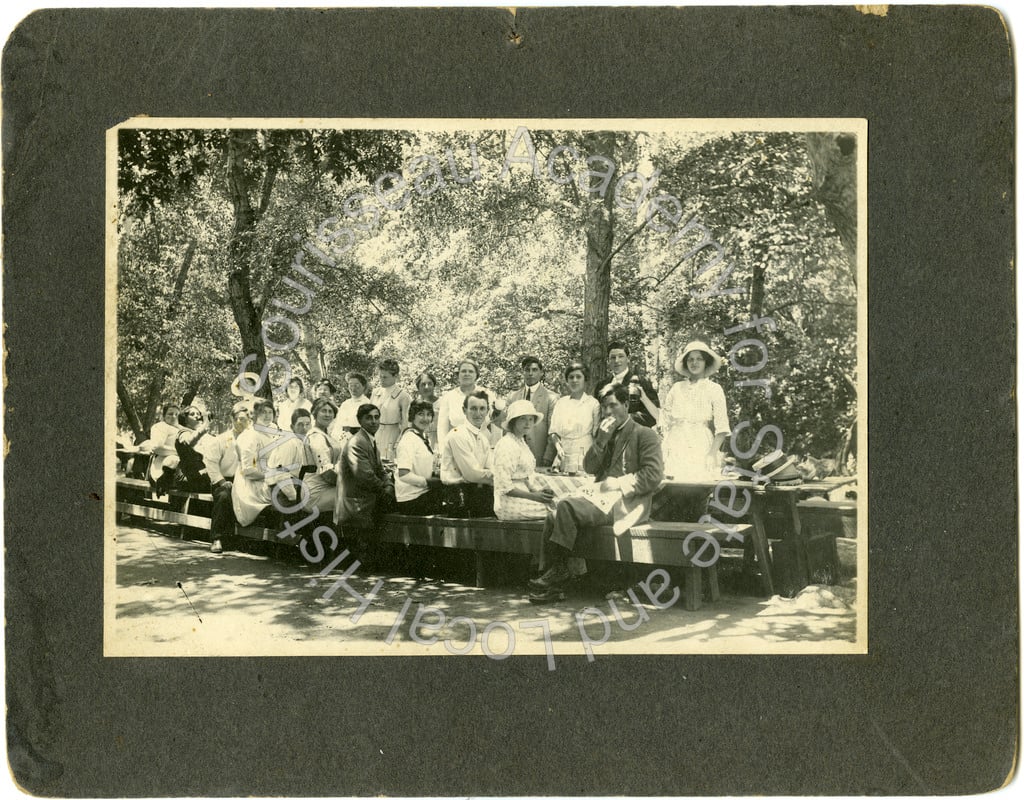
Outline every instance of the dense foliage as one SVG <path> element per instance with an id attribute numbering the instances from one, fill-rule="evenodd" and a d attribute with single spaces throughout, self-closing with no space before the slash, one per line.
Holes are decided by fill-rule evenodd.
<path id="1" fill-rule="evenodd" d="M 229 387 L 244 357 L 266 343 L 283 344 L 299 331 L 295 347 L 268 347 L 250 369 L 267 364 L 272 381 L 280 382 L 284 366 L 307 382 L 328 374 L 335 382 L 350 368 L 369 372 L 382 357 L 397 358 L 407 381 L 427 367 L 449 386 L 456 361 L 470 353 L 481 362 L 484 383 L 503 392 L 515 388 L 520 355 L 535 352 L 548 366 L 548 381 L 558 386 L 566 361 L 584 355 L 584 295 L 596 266 L 610 267 L 610 300 L 601 336 L 626 340 L 663 393 L 672 385 L 675 354 L 691 337 L 707 338 L 723 357 L 743 338 L 763 339 L 769 359 L 762 369 L 746 375 L 739 370 L 761 359 L 759 347 L 746 347 L 716 378 L 725 388 L 733 421 L 772 422 L 784 431 L 786 450 L 828 458 L 840 452 L 856 414 L 856 286 L 851 261 L 814 190 L 813 167 L 803 135 L 788 133 L 669 133 L 538 131 L 530 139 L 537 163 L 504 163 L 516 138 L 512 130 L 436 132 L 214 131 L 139 130 L 122 132 L 119 163 L 118 336 L 119 415 L 125 425 L 148 429 L 158 400 L 201 394 L 216 415 L 226 412 Z M 725 255 L 716 266 L 712 246 L 690 253 L 701 237 L 681 238 L 647 213 L 648 203 L 612 203 L 614 180 L 635 169 L 643 179 L 659 172 L 652 192 L 678 197 L 682 225 L 695 217 Z M 602 153 L 617 169 L 604 198 L 583 159 Z M 725 330 L 760 316 L 773 318 L 776 327 L 726 334 Z M 720 286 L 736 292 L 704 297 L 728 264 L 732 271 Z M 361 216 L 343 214 L 355 191 L 364 193 Z M 263 324 L 275 316 L 288 318 L 265 328 L 263 342 L 254 343 Z M 297 253 L 305 267 L 321 284 L 295 271 Z M 626 201 L 641 185 L 635 180 L 623 185 Z M 748 379 L 766 379 L 771 398 L 763 386 L 739 385 Z M 322 258 L 303 245 L 317 241 Z"/>

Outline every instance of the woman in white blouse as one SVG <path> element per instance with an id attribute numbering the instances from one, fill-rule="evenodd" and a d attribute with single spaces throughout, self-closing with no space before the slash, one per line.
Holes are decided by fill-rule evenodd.
<path id="1" fill-rule="evenodd" d="M 502 520 L 544 519 L 554 495 L 550 488 L 537 493 L 528 488 L 528 479 L 536 472 L 536 458 L 525 436 L 542 416 L 529 400 L 518 400 L 509 404 L 504 425 L 507 432 L 494 448 L 492 459 L 495 516 Z"/>
<path id="2" fill-rule="evenodd" d="M 439 399 L 436 393 L 437 381 L 433 374 L 428 371 L 423 371 L 416 377 L 416 393 L 415 400 L 429 403 L 434 413 L 433 419 L 427 429 L 427 436 L 431 446 L 436 449 L 438 444 L 437 437 L 437 419 L 439 412 Z"/>
<path id="3" fill-rule="evenodd" d="M 350 397 L 345 400 L 338 406 L 336 418 L 330 429 L 330 436 L 342 446 L 360 427 L 356 417 L 356 413 L 360 405 L 371 402 L 367 393 L 369 388 L 369 381 L 366 376 L 358 372 L 350 372 L 345 375 L 346 384 Z"/>
<path id="4" fill-rule="evenodd" d="M 290 429 L 292 422 L 292 413 L 298 409 L 311 409 L 311 402 L 303 396 L 304 387 L 301 379 L 296 377 L 289 380 L 286 390 L 286 398 L 279 403 L 277 408 L 278 412 L 277 425 L 281 430 Z"/>
<path id="5" fill-rule="evenodd" d="M 434 418 L 433 403 L 415 400 L 410 404 L 408 419 L 411 424 L 403 433 L 398 443 L 396 454 L 397 468 L 397 478 L 395 482 L 396 511 L 403 514 L 428 515 L 441 513 L 442 492 L 439 486 L 431 487 L 429 480 L 433 477 L 436 463 L 435 455 L 428 433 Z"/>
<path id="6" fill-rule="evenodd" d="M 271 493 L 271 502 L 277 510 L 286 515 L 298 513 L 302 510 L 305 500 L 302 484 L 304 473 L 311 469 L 312 459 L 307 446 L 307 436 L 312 424 L 310 412 L 305 408 L 296 408 L 291 412 L 289 428 L 293 435 L 283 433 L 273 450 L 269 451 L 266 458 L 268 469 L 266 481 Z"/>
<path id="7" fill-rule="evenodd" d="M 316 508 L 319 512 L 333 513 L 336 504 L 337 488 L 337 473 L 336 466 L 341 453 L 342 445 L 331 436 L 329 431 L 337 413 L 337 407 L 329 397 L 320 397 L 313 404 L 312 413 L 313 427 L 307 436 L 307 446 L 311 455 L 315 472 L 304 479 L 304 483 L 309 495 L 305 508 L 310 511 Z"/>
<path id="8" fill-rule="evenodd" d="M 708 378 L 721 368 L 722 360 L 704 341 L 692 341 L 681 352 L 675 363 L 675 369 L 684 379 L 675 383 L 671 388 L 662 405 L 659 422 L 663 435 L 664 471 L 677 480 L 695 479 L 699 480 L 720 474 L 722 463 L 720 447 L 730 432 L 725 396 L 722 387 Z"/>
<path id="9" fill-rule="evenodd" d="M 591 446 L 600 418 L 600 406 L 597 400 L 585 390 L 589 375 L 586 366 L 580 362 L 571 362 L 563 373 L 569 391 L 568 395 L 560 397 L 554 407 L 549 427 L 549 439 L 554 445 L 562 471 L 571 474 L 581 471 L 584 455 Z"/>
<path id="10" fill-rule="evenodd" d="M 469 359 L 459 362 L 457 377 L 457 386 L 442 395 L 439 401 L 437 429 L 437 449 L 441 449 L 448 434 L 453 428 L 466 423 L 466 419 L 463 409 L 464 400 L 470 394 L 476 391 L 483 391 L 488 395 L 490 408 L 494 407 L 494 395 L 490 390 L 478 385 L 479 369 L 477 363 Z"/>
<path id="11" fill-rule="evenodd" d="M 251 525 L 263 509 L 271 504 L 270 488 L 266 481 L 268 470 L 267 455 L 271 450 L 271 445 L 280 433 L 275 424 L 276 413 L 273 405 L 269 400 L 261 399 L 255 402 L 253 412 L 255 424 L 238 435 L 235 443 L 239 457 L 237 470 L 233 481 L 232 498 L 233 509 L 238 523 L 243 526 Z"/>

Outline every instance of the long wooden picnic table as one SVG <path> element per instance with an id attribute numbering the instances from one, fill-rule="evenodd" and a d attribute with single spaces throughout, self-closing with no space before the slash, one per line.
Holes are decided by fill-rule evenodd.
<path id="1" fill-rule="evenodd" d="M 724 476 L 692 480 L 664 479 L 655 501 L 656 506 L 675 492 L 701 490 L 710 494 L 720 490 L 749 493 L 750 503 L 744 514 L 734 517 L 724 512 L 714 515 L 719 522 L 728 525 L 749 517 L 754 529 L 752 540 L 753 553 L 759 563 L 763 588 L 770 594 L 775 594 L 775 569 L 770 551 L 767 521 L 769 503 L 777 498 L 785 511 L 781 527 L 781 540 L 792 557 L 791 589 L 799 590 L 812 582 L 807 538 L 804 534 L 799 507 L 799 500 L 806 495 L 826 496 L 836 489 L 854 482 L 855 478 L 819 481 L 808 481 L 792 484 L 765 483 L 738 476 Z M 748 494 L 741 494 L 742 500 L 737 500 L 737 507 L 743 507 Z"/>

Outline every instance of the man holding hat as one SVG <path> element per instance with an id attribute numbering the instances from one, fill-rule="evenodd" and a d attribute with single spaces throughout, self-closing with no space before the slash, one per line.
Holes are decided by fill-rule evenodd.
<path id="1" fill-rule="evenodd" d="M 625 387 L 629 390 L 628 412 L 631 418 L 643 427 L 652 428 L 657 424 L 660 403 L 657 393 L 650 381 L 633 370 L 630 358 L 630 349 L 624 342 L 614 341 L 608 344 L 608 365 L 613 374 L 596 387 L 594 396 L 600 400 L 604 390 L 609 385 L 614 384 Z"/>

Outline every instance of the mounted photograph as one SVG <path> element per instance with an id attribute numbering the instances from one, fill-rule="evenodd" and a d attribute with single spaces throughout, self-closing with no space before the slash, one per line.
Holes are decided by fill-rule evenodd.
<path id="1" fill-rule="evenodd" d="M 555 670 L 563 658 L 647 654 L 855 654 L 868 652 L 867 275 L 867 121 L 863 119 L 328 119 L 134 118 L 107 131 L 104 566 L 104 656 L 472 655 L 497 660 L 520 655 L 543 656 L 538 669 Z"/>

